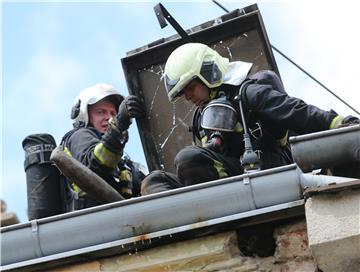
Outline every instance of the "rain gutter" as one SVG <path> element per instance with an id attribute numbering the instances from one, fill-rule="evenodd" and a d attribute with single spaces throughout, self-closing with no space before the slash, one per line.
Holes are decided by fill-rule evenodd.
<path id="1" fill-rule="evenodd" d="M 148 234 L 160 232 L 166 230 L 173 230 L 181 226 L 196 225 L 202 226 L 201 222 L 216 220 L 223 218 L 231 219 L 231 216 L 268 207 L 289 203 L 303 199 L 303 189 L 335 183 L 340 183 L 354 180 L 350 178 L 304 174 L 294 164 L 228 178 L 151 195 L 118 202 L 61 215 L 35 220 L 28 223 L 1 228 L 2 248 L 1 264 L 4 271 L 9 271 L 14 268 L 25 266 L 30 262 L 43 260 L 44 257 L 51 258 L 59 254 L 70 254 L 76 250 L 91 251 L 114 243 L 118 245 L 135 237 L 143 237 L 145 241 Z"/>
<path id="2" fill-rule="evenodd" d="M 292 217 L 303 216 L 304 212 L 304 199 L 292 202 L 241 213 L 192 224 L 186 225 L 142 235 L 132 237 L 102 244 L 65 252 L 21 262 L 3 266 L 1 271 L 23 271 L 21 272 L 36 271 L 51 268 L 57 265 L 64 265 L 90 259 L 96 259 L 113 255 L 122 255 L 120 254 L 136 255 L 138 251 L 146 249 L 151 247 L 185 239 L 188 237 L 197 237 L 231 229 L 234 226 L 238 228 L 270 221 Z"/>

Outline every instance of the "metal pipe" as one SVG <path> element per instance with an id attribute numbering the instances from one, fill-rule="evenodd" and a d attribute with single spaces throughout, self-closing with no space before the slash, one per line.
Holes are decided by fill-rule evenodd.
<path id="1" fill-rule="evenodd" d="M 2 252 L 1 265 L 6 265 L 23 262 L 41 257 L 70 251 L 155 232 L 248 211 L 301 199 L 303 188 L 336 182 L 345 182 L 353 179 L 345 178 L 332 178 L 324 177 L 319 180 L 317 176 L 303 175 L 299 169 L 295 164 L 228 178 L 151 195 L 118 202 L 61 215 L 40 219 L 36 221 L 7 227 L 1 229 L 2 245 Z"/>
<path id="2" fill-rule="evenodd" d="M 342 128 L 314 133 L 301 136 L 291 137 L 290 139 L 291 149 L 294 160 L 304 173 L 315 169 L 326 168 L 354 163 L 358 163 L 358 167 L 360 168 L 360 125 L 355 125 Z"/>

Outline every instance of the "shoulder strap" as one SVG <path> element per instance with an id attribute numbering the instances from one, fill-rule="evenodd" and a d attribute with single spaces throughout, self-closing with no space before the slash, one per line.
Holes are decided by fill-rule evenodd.
<path id="1" fill-rule="evenodd" d="M 65 144 L 65 141 L 71 137 L 71 135 L 73 135 L 76 131 L 80 129 L 80 127 L 76 127 L 74 128 L 68 132 L 63 136 L 61 141 L 60 144 L 62 146 L 66 145 Z"/>
<path id="2" fill-rule="evenodd" d="M 196 141 L 196 137 L 198 139 L 200 139 L 200 134 L 198 128 L 198 124 L 197 124 L 200 114 L 200 109 L 201 108 L 197 107 L 193 115 L 192 122 L 192 126 L 188 129 L 192 132 L 193 140 L 193 144 L 195 145 Z"/>
<path id="3" fill-rule="evenodd" d="M 241 102 L 241 104 L 243 108 L 244 112 L 243 111 L 245 122 L 247 118 L 246 118 L 249 113 L 248 108 L 249 108 L 248 104 L 249 106 L 248 100 L 246 95 L 246 91 L 249 85 L 252 84 L 256 83 L 256 80 L 254 79 L 247 79 L 239 86 L 238 95 L 234 98 L 239 101 L 239 106 Z M 242 115 L 242 113 L 239 114 Z"/>

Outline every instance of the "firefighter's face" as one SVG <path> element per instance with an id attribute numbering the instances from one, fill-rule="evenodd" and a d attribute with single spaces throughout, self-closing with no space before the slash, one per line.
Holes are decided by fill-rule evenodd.
<path id="1" fill-rule="evenodd" d="M 89 105 L 88 110 L 89 118 L 89 122 L 92 126 L 98 130 L 103 133 L 107 130 L 108 126 L 108 122 L 111 117 L 116 115 L 116 110 L 114 104 L 106 100 L 101 100 L 93 105 Z"/>
<path id="2" fill-rule="evenodd" d="M 184 95 L 186 100 L 190 101 L 197 106 L 201 105 L 209 100 L 209 90 L 206 85 L 197 80 L 193 80 L 183 89 Z"/>

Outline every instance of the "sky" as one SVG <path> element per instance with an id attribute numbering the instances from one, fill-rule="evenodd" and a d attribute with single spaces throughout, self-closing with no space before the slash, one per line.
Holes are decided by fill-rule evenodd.
<path id="1" fill-rule="evenodd" d="M 22 141 L 26 136 L 36 133 L 51 133 L 59 145 L 63 135 L 72 128 L 70 112 L 75 97 L 82 89 L 100 82 L 111 84 L 124 95 L 128 94 L 120 59 L 126 56 L 127 52 L 162 38 L 175 34 L 171 26 L 161 29 L 153 10 L 158 1 L 71 2 L 31 1 L 2 1 L 1 6 L 1 135 L 0 141 L 1 161 L 0 171 L 1 177 L 1 186 L 0 197 L 7 202 L 8 212 L 15 212 L 22 223 L 27 221 L 26 178 L 24 168 L 24 152 L 22 148 Z M 270 42 L 349 103 L 356 109 L 360 111 L 360 89 L 357 84 L 360 80 L 360 41 L 358 30 L 360 23 L 356 1 L 257 1 Z M 350 115 L 359 116 L 336 99 L 274 51 L 277 64 L 287 92 L 323 109 L 333 109 L 342 115 Z M 225 12 L 211 1 L 163 1 L 162 3 L 185 30 L 222 15 Z M 146 165 L 135 122 L 130 129 L 130 139 L 124 151 L 134 160 Z M 218 1 L 229 10 L 240 8 L 256 3 L 255 1 Z"/>

